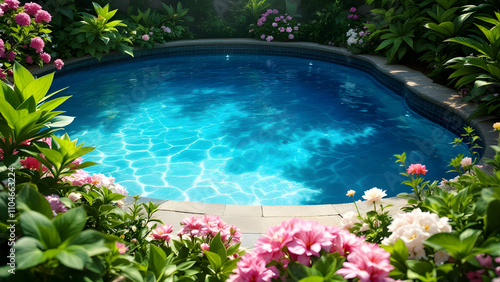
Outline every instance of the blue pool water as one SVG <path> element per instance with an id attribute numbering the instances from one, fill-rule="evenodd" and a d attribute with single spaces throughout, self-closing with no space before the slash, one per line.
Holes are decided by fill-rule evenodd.
<path id="1" fill-rule="evenodd" d="M 362 71 L 337 64 L 309 59 L 279 56 L 241 55 L 194 55 L 136 60 L 107 65 L 87 71 L 77 71 L 57 76 L 53 90 L 69 86 L 62 94 L 74 96 L 61 107 L 77 119 L 66 129 L 72 137 L 98 148 L 84 159 L 99 162 L 99 166 L 88 168 L 90 172 L 112 175 L 133 194 L 162 199 L 230 204 L 294 205 L 350 202 L 345 192 L 350 189 L 357 190 L 356 199 L 360 198 L 363 191 L 375 187 L 386 190 L 390 197 L 409 190 L 402 183 L 401 169 L 395 162 L 394 154 L 407 153 L 409 162 L 426 164 L 428 170 L 427 179 L 433 180 L 454 177 L 445 173 L 449 159 L 460 153 L 468 154 L 466 148 L 449 146 L 456 136 L 408 109 L 402 98 Z"/>

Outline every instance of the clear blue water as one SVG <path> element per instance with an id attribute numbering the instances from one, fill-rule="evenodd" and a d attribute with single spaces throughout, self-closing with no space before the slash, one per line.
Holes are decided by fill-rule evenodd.
<path id="1" fill-rule="evenodd" d="M 435 180 L 454 176 L 445 173 L 448 161 L 458 153 L 467 153 L 466 148 L 448 145 L 456 136 L 408 109 L 402 98 L 385 87 L 365 72 L 344 66 L 310 59 L 260 55 L 200 55 L 145 59 L 112 64 L 87 71 L 79 71 L 57 76 L 53 86 L 54 90 L 69 86 L 62 94 L 74 96 L 61 107 L 77 119 L 66 129 L 72 137 L 98 148 L 84 159 L 102 164 L 87 170 L 113 176 L 133 194 L 162 199 L 228 204 L 297 205 L 350 202 L 345 191 L 355 189 L 359 199 L 363 191 L 375 187 L 386 190 L 390 197 L 410 190 L 401 184 L 404 179 L 398 174 L 401 170 L 393 154 L 408 153 L 408 162 L 425 164 L 429 171 L 426 179 Z"/>

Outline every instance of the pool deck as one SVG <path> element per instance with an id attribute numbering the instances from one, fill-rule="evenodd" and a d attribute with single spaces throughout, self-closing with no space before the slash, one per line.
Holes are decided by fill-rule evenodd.
<path id="1" fill-rule="evenodd" d="M 156 218 L 179 229 L 180 220 L 193 215 L 198 216 L 205 214 L 219 215 L 226 223 L 238 226 L 243 234 L 242 245 L 247 248 L 251 248 L 258 237 L 262 236 L 269 227 L 295 217 L 310 220 L 314 220 L 326 225 L 339 226 L 342 214 L 356 210 L 353 203 L 305 206 L 255 206 L 228 205 L 175 201 L 165 201 L 154 199 L 142 198 L 141 201 L 152 201 L 160 204 L 160 209 L 156 214 Z M 344 48 L 334 47 L 314 43 L 300 42 L 290 43 L 261 41 L 250 39 L 204 39 L 202 40 L 174 41 L 158 46 L 160 48 L 191 46 L 232 45 L 237 44 L 251 46 L 260 45 L 291 47 L 315 51 L 329 52 L 346 56 L 359 58 L 371 64 L 378 70 L 393 77 L 402 83 L 413 93 L 423 99 L 442 106 L 445 110 L 453 113 L 465 119 L 476 109 L 475 105 L 463 101 L 455 90 L 435 83 L 429 78 L 419 72 L 402 65 L 387 65 L 385 57 L 368 55 L 354 55 Z M 475 128 L 485 143 L 483 159 L 494 157 L 494 152 L 489 146 L 497 144 L 498 133 L 493 131 L 492 124 L 500 120 L 492 116 L 482 116 L 469 121 L 470 125 Z M 393 204 L 388 210 L 392 213 L 397 213 L 406 204 L 406 200 L 395 198 L 389 198 L 382 200 L 384 205 Z M 364 202 L 357 205 L 362 213 L 374 208 L 366 206 Z M 73 60 L 69 60 L 65 63 L 68 67 L 72 62 L 79 62 L 90 59 L 90 56 Z M 31 73 L 45 73 L 49 70 L 55 69 L 48 66 Z M 116 60 L 117 55 L 110 55 L 109 61 Z M 422 143 L 425 143 L 426 136 L 422 136 Z M 491 171 L 491 168 L 485 167 L 485 171 Z M 343 195 L 348 191 L 338 191 Z M 356 195 L 356 200 L 362 197 Z M 103 61 L 109 60 L 104 57 Z M 137 57 L 141 56 L 139 51 Z"/>
<path id="2" fill-rule="evenodd" d="M 155 217 L 161 220 L 166 224 L 170 224 L 174 226 L 174 230 L 178 230 L 181 221 L 190 216 L 200 217 L 205 214 L 215 215 L 219 216 L 227 223 L 239 227 L 242 233 L 242 246 L 251 249 L 256 240 L 264 234 L 269 227 L 280 224 L 281 222 L 294 218 L 300 218 L 306 220 L 313 220 L 325 225 L 334 226 L 340 226 L 342 215 L 349 211 L 356 211 L 354 203 L 318 205 L 288 206 L 234 205 L 212 204 L 205 203 L 162 200 L 146 198 L 141 198 L 141 202 L 153 201 L 160 205 Z M 406 200 L 394 197 L 382 199 L 383 206 L 394 205 L 386 210 L 393 214 L 399 212 L 400 208 L 406 204 Z M 357 202 L 357 206 L 362 214 L 373 209 L 373 206 L 367 206 L 365 202 Z M 357 194 L 355 198 L 361 198 Z"/>

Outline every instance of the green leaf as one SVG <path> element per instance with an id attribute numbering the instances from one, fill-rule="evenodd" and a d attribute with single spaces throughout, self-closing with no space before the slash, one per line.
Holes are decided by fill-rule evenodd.
<path id="1" fill-rule="evenodd" d="M 318 270 L 311 268 L 299 263 L 295 262 L 292 262 L 288 264 L 288 272 L 292 278 L 296 281 L 298 281 L 304 278 L 311 276 L 317 276 L 321 277 L 323 275 Z"/>
<path id="2" fill-rule="evenodd" d="M 163 276 L 165 266 L 166 256 L 165 252 L 160 248 L 152 244 L 150 244 L 149 254 L 148 267 L 148 271 L 152 271 L 155 275 L 158 280 Z"/>
<path id="3" fill-rule="evenodd" d="M 71 240 L 77 236 L 84 228 L 86 223 L 86 213 L 82 206 L 78 208 L 74 208 L 67 211 L 68 212 L 58 214 L 53 220 L 53 223 L 58 232 L 60 237 L 63 242 L 67 240 Z"/>
<path id="4" fill-rule="evenodd" d="M 222 260 L 220 256 L 216 253 L 208 251 L 205 250 L 204 252 L 211 266 L 216 273 L 218 273 L 222 267 Z"/>
<path id="5" fill-rule="evenodd" d="M 416 273 L 425 277 L 426 276 L 425 274 L 433 271 L 433 265 L 430 263 L 426 261 L 420 260 L 408 260 L 406 263 L 409 269 L 410 269 Z"/>
<path id="6" fill-rule="evenodd" d="M 185 271 L 193 267 L 196 263 L 196 261 L 186 261 L 188 262 L 184 262 L 178 265 L 177 265 L 176 269 L 179 271 Z"/>
<path id="7" fill-rule="evenodd" d="M 60 245 L 61 241 L 58 233 L 56 229 L 50 220 L 40 213 L 32 211 L 26 211 L 20 215 L 20 225 L 23 232 L 27 236 L 32 237 L 40 241 L 46 249 L 56 248 Z"/>
<path id="8" fill-rule="evenodd" d="M 222 241 L 220 233 L 219 233 L 211 240 L 210 247 L 209 251 L 218 254 L 221 259 L 221 263 L 223 263 L 226 261 L 227 257 L 227 252 L 224 244 Z"/>
<path id="9" fill-rule="evenodd" d="M 16 198 L 17 209 L 24 211 L 30 210 L 35 211 L 43 215 L 48 219 L 52 219 L 53 215 L 51 207 L 49 203 L 45 197 L 37 191 L 36 186 L 32 186 L 31 182 L 25 185 L 18 194 Z"/>
<path id="10" fill-rule="evenodd" d="M 50 73 L 50 74 L 44 76 L 32 81 L 32 82 L 26 85 L 22 92 L 23 92 L 24 95 L 29 95 L 33 97 L 35 99 L 36 103 L 39 103 L 46 95 L 49 90 L 53 80 L 54 73 Z"/>
<path id="11" fill-rule="evenodd" d="M 33 81 L 35 80 L 32 74 L 25 68 L 16 61 L 13 68 L 15 85 L 15 89 L 20 92 L 22 93 L 24 88 Z"/>
<path id="12" fill-rule="evenodd" d="M 32 237 L 25 236 L 16 241 L 15 250 L 16 248 L 16 267 L 21 270 L 30 268 L 45 262 L 47 258 L 44 254 L 42 250 L 44 247 L 39 241 Z"/>
<path id="13" fill-rule="evenodd" d="M 77 245 L 84 248 L 87 252 L 89 256 L 94 256 L 109 251 L 109 248 L 106 247 L 104 243 L 106 241 L 110 242 L 115 240 L 114 239 L 108 238 L 103 234 L 95 230 L 91 229 L 87 229 L 78 234 L 76 238 L 72 241 L 70 245 Z"/>
<path id="14" fill-rule="evenodd" d="M 65 248 L 59 251 L 55 257 L 64 265 L 69 268 L 83 270 L 86 263 L 90 258 L 84 248 L 80 246 L 73 245 Z"/>

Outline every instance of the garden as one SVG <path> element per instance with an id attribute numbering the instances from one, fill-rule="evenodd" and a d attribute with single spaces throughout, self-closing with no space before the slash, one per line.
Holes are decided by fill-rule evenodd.
<path id="1" fill-rule="evenodd" d="M 335 0 L 276 0 L 94 1 L 55 0 L 37 1 L 0 0 L 0 250 L 0 279 L 4 281 L 194 281 L 500 281 L 500 147 L 500 2 L 493 0 L 430 0 L 424 1 L 390 0 L 345 1 Z M 353 200 L 355 209 L 343 215 L 341 226 L 328 226 L 312 221 L 295 218 L 272 227 L 248 250 L 241 246 L 242 234 L 238 226 L 230 225 L 215 215 L 191 216 L 179 223 L 163 222 L 154 217 L 160 206 L 132 195 L 110 175 L 91 173 L 85 169 L 99 164 L 84 159 L 93 149 L 63 131 L 74 119 L 59 109 L 69 98 L 62 89 L 49 93 L 55 75 L 71 59 L 87 56 L 100 60 L 109 53 L 131 56 L 139 50 L 150 49 L 171 41 L 203 38 L 250 38 L 270 42 L 310 42 L 347 49 L 352 53 L 384 56 L 388 64 L 404 64 L 425 74 L 435 82 L 449 87 L 477 109 L 471 117 L 486 116 L 495 121 L 490 129 L 498 136 L 491 158 L 480 158 L 483 143 L 473 128 L 467 126 L 451 146 L 467 145 L 471 157 L 459 155 L 442 165 L 450 168 L 450 180 L 426 179 L 426 164 L 408 162 L 406 152 L 394 155 L 404 182 L 414 192 L 398 195 L 408 202 L 399 213 L 388 213 L 389 206 L 383 204 L 384 190 L 376 188 L 367 189 L 361 197 L 352 190 L 342 192 Z M 30 71 L 43 66 L 52 68 L 53 72 L 36 78 Z M 367 204 L 374 209 L 362 214 L 358 209 L 359 204 Z"/>

